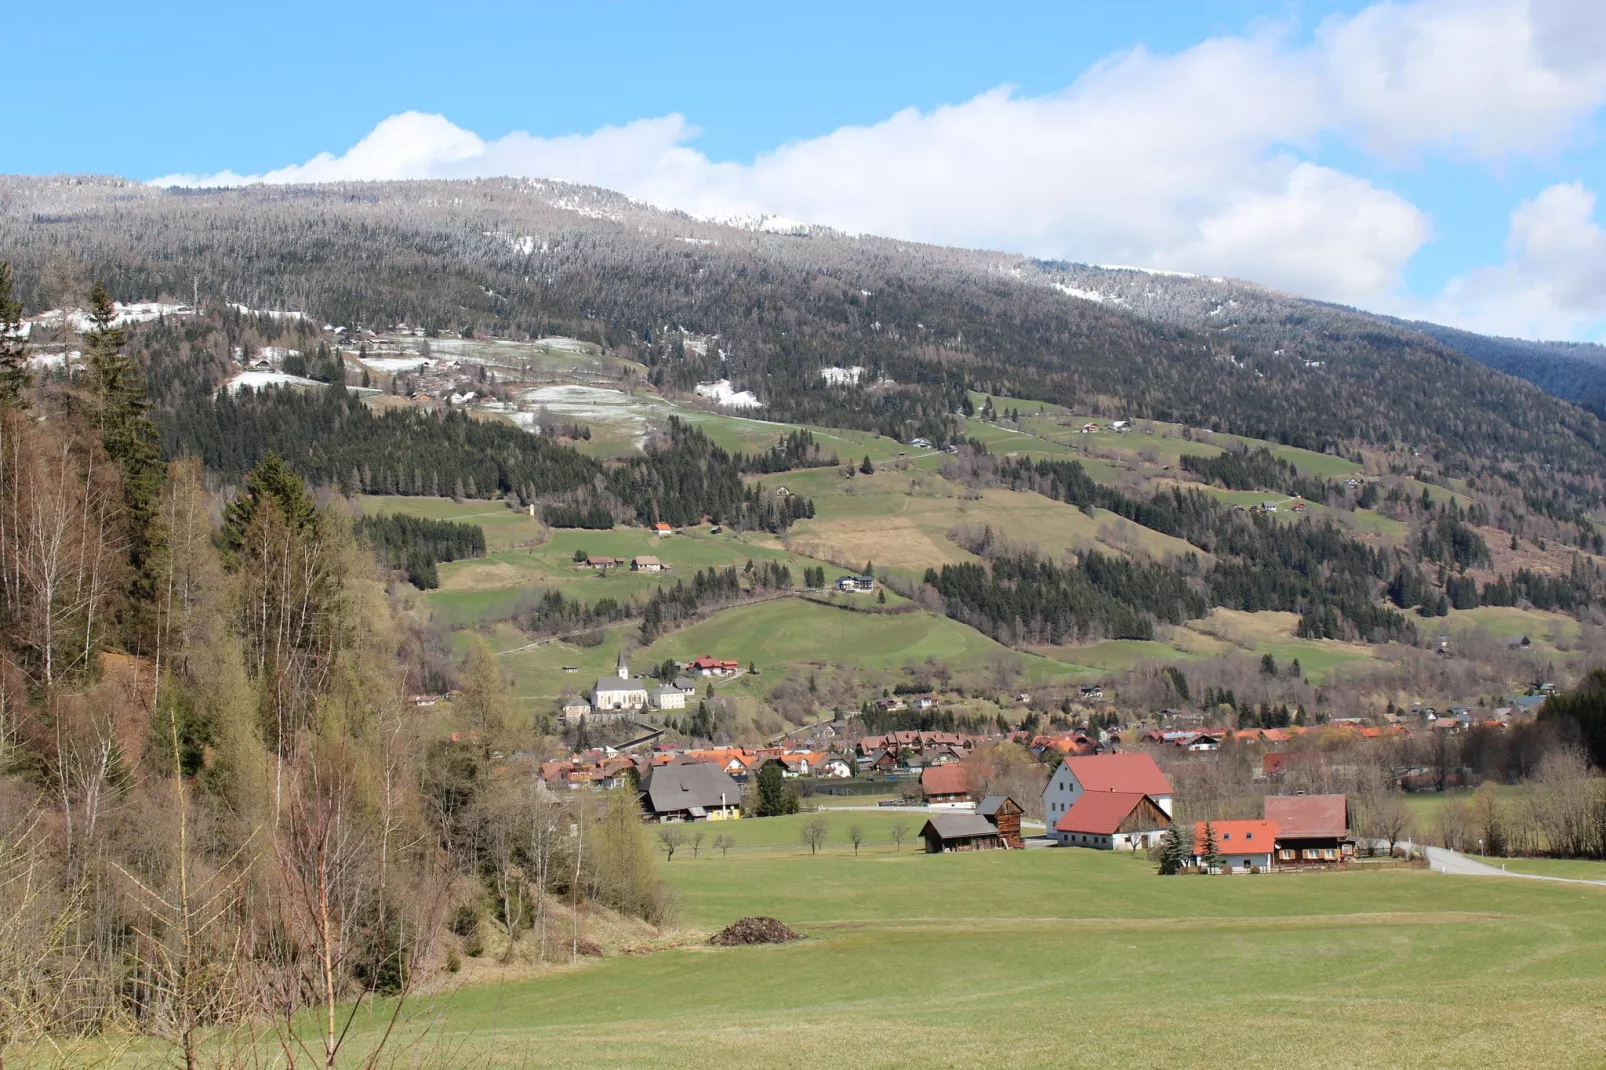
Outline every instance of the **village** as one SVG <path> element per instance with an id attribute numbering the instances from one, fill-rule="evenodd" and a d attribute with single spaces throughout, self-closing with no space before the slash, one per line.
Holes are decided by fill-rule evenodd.
<path id="1" fill-rule="evenodd" d="M 1390 796 L 1466 786 L 1469 772 L 1448 755 L 1447 742 L 1474 733 L 1498 733 L 1528 722 L 1551 688 L 1545 684 L 1498 707 L 1400 710 L 1376 725 L 1348 718 L 1268 729 L 1181 725 L 1198 717 L 1160 710 L 1147 723 L 1111 714 L 1088 726 L 1056 732 L 908 729 L 858 734 L 862 716 L 845 715 L 762 746 L 665 741 L 664 715 L 698 705 L 698 688 L 747 673 L 736 660 L 705 653 L 678 664 L 678 675 L 662 680 L 633 675 L 622 651 L 613 674 L 597 679 L 588 696 L 565 700 L 560 715 L 571 730 L 612 725 L 634 734 L 612 745 L 588 746 L 556 761 L 514 756 L 551 791 L 629 791 L 637 794 L 644 822 L 665 825 L 767 816 L 758 809 L 756 785 L 767 775 L 785 786 L 795 809 L 842 810 L 863 799 L 925 818 L 917 833 L 928 854 L 1052 847 L 1145 853 L 1158 861 L 1168 839 L 1186 844 L 1184 866 L 1207 873 L 1264 873 L 1345 868 L 1375 856 L 1412 858 L 1409 821 L 1377 812 L 1380 791 Z M 934 720 L 949 696 L 932 692 L 884 696 L 864 703 L 876 715 Z M 1247 771 L 1248 791 L 1226 800 L 1212 783 L 1227 765 Z M 1093 705 L 1108 701 L 1100 685 L 1081 685 L 1076 698 Z M 1019 755 L 1013 774 L 999 774 L 1000 758 Z"/>

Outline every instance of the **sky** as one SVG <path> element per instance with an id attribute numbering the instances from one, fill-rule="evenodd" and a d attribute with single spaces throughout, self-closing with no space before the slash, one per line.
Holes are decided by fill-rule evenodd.
<path id="1" fill-rule="evenodd" d="M 1606 231 L 1596 195 L 1606 188 L 1606 4 L 1598 0 L 1208 0 L 751 4 L 408 2 L 167 3 L 133 19 L 126 5 L 74 4 L 70 26 L 50 4 L 15 4 L 6 16 L 11 82 L 49 88 L 15 101 L 0 143 L 0 173 L 108 173 L 166 185 L 409 179 L 510 175 L 583 181 L 711 219 L 767 214 L 853 231 L 1069 260 L 1232 275 L 1298 294 L 1499 334 L 1606 341 Z"/>

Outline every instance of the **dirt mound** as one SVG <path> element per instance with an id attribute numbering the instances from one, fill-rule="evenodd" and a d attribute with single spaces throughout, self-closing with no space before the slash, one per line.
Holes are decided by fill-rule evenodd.
<path id="1" fill-rule="evenodd" d="M 776 919 L 767 917 L 744 917 L 712 937 L 708 943 L 715 946 L 740 946 L 783 943 L 802 939 L 801 935 Z"/>

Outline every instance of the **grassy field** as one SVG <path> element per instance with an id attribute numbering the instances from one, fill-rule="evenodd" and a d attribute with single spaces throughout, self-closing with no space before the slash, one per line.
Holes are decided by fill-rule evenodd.
<path id="1" fill-rule="evenodd" d="M 530 980 L 477 985 L 441 997 L 422 1011 L 442 1037 L 478 1065 L 625 1066 L 746 1067 L 760 1050 L 766 1065 L 932 1066 L 1587 1066 L 1606 1043 L 1598 993 L 1606 977 L 1606 890 L 1577 885 L 1442 876 L 1422 871 L 1162 879 L 1141 858 L 1069 849 L 933 857 L 885 846 L 813 856 L 785 845 L 795 819 L 768 819 L 719 829 L 776 839 L 776 848 L 677 860 L 662 870 L 678 892 L 686 924 L 707 932 L 748 913 L 777 916 L 809 937 L 781 948 L 710 949 L 695 942 L 647 956 L 618 956 Z M 1511 1023 L 1539 1024 L 1515 1041 Z"/>
<path id="2" fill-rule="evenodd" d="M 403 515 L 432 519 L 453 520 L 480 526 L 485 533 L 488 552 L 540 543 L 547 537 L 548 529 L 539 520 L 509 508 L 499 501 L 471 500 L 458 503 L 449 498 L 394 496 L 364 496 L 359 499 L 364 515 Z"/>
<path id="3" fill-rule="evenodd" d="M 426 1052 L 406 1065 L 697 1068 L 768 1066 L 959 1067 L 1395 1066 L 1544 1067 L 1597 1065 L 1606 1037 L 1599 996 L 1606 979 L 1606 890 L 1583 885 L 1445 876 L 1421 870 L 1258 876 L 1158 878 L 1146 860 L 1123 854 L 1064 849 L 934 856 L 873 841 L 856 857 L 840 843 L 849 819 L 879 829 L 899 816 L 830 814 L 833 846 L 814 857 L 795 842 L 801 817 L 741 821 L 706 828 L 749 844 L 728 854 L 683 851 L 660 870 L 678 895 L 684 933 L 667 948 L 458 987 L 412 1004 L 399 1036 Z M 740 916 L 776 916 L 806 935 L 802 942 L 774 947 L 710 949 L 703 936 Z M 357 1021 L 358 1048 L 380 1027 L 364 1014 Z M 922 815 L 900 815 L 917 829 Z"/>

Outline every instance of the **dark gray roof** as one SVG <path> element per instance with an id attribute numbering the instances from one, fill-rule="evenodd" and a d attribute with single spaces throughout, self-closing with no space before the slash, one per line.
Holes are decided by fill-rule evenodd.
<path id="1" fill-rule="evenodd" d="M 996 814 L 1005 802 L 1014 802 L 1009 796 L 1000 794 L 993 794 L 985 797 L 978 803 L 975 811 L 978 815 L 987 816 Z M 1015 805 L 1019 810 L 1019 804 Z"/>
<path id="2" fill-rule="evenodd" d="M 734 780 L 713 762 L 652 766 L 643 781 L 643 793 L 651 812 L 662 814 L 701 808 L 716 808 L 720 806 L 722 792 L 727 806 L 740 805 L 741 790 Z"/>
<path id="3" fill-rule="evenodd" d="M 625 679 L 619 678 L 617 675 L 598 677 L 594 692 L 612 692 L 645 691 L 645 684 L 641 678 Z"/>
<path id="4" fill-rule="evenodd" d="M 999 835 L 998 830 L 981 815 L 970 812 L 957 812 L 949 814 L 938 814 L 931 817 L 921 831 L 921 836 L 925 836 L 927 828 L 933 829 L 941 839 L 948 840 Z"/>

